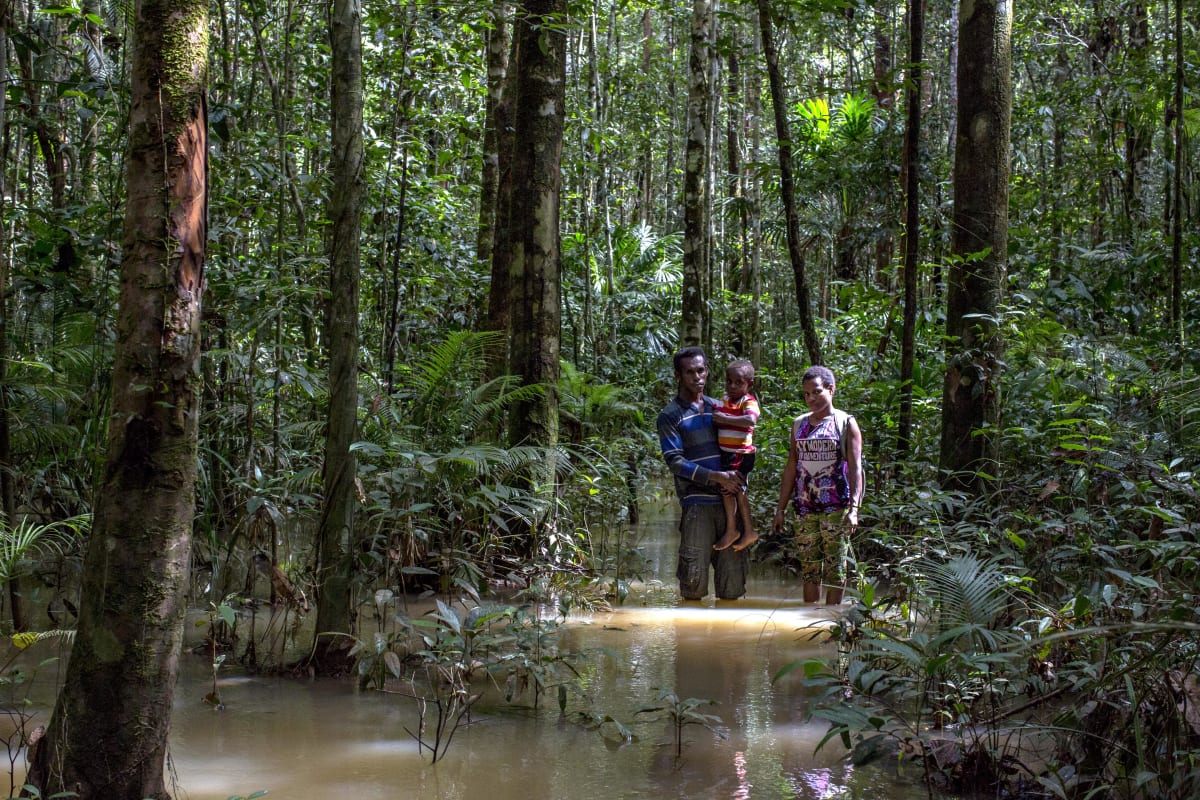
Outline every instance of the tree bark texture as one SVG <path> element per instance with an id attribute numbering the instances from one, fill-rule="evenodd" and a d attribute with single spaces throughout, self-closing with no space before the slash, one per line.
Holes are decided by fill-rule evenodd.
<path id="1" fill-rule="evenodd" d="M 924 0 L 908 0 L 909 64 L 905 83 L 906 117 L 902 172 L 905 203 L 904 236 L 904 301 L 900 380 L 900 405 L 896 448 L 898 456 L 903 458 L 910 452 L 913 415 L 913 381 L 915 366 L 918 272 L 920 260 L 920 141 L 922 90 L 923 80 Z"/>
<path id="2" fill-rule="evenodd" d="M 773 106 L 777 141 L 781 198 L 784 207 L 786 234 L 789 259 L 794 276 L 795 296 L 807 352 L 811 364 L 822 364 L 822 354 L 813 316 L 804 254 L 800 240 L 799 214 L 795 203 L 795 185 L 792 167 L 793 162 L 792 143 L 782 76 L 779 67 L 769 0 L 758 0 L 759 23 Z"/>
<path id="3" fill-rule="evenodd" d="M 482 156 L 479 225 L 477 236 L 477 257 L 482 264 L 490 264 L 495 235 L 500 162 L 498 126 L 499 120 L 498 110 L 502 101 L 506 81 L 511 43 L 510 21 L 511 7 L 508 0 L 494 0 L 491 11 L 491 24 L 486 35 L 487 92 Z"/>
<path id="4" fill-rule="evenodd" d="M 1126 100 L 1124 111 L 1124 172 L 1122 176 L 1122 210 L 1120 226 L 1123 239 L 1131 243 L 1136 231 L 1147 216 L 1142 187 L 1148 174 L 1154 128 L 1154 117 L 1144 102 L 1139 102 L 1139 94 L 1134 94 Z M 1131 69 L 1139 76 L 1146 76 L 1148 72 L 1150 35 L 1148 10 L 1145 2 L 1134 2 L 1129 6 L 1127 24 L 1127 55 Z"/>
<path id="5" fill-rule="evenodd" d="M 355 439 L 358 403 L 357 364 L 359 345 L 359 297 L 361 210 L 364 186 L 362 122 L 363 116 L 362 77 L 361 8 L 358 0 L 333 0 L 331 22 L 332 83 L 331 88 L 332 183 L 329 202 L 330 238 L 330 308 L 327 328 L 329 355 L 329 416 L 326 434 L 322 480 L 324 494 L 318 531 L 319 587 L 316 628 L 319 637 L 314 652 L 314 665 L 320 672 L 337 673 L 345 668 L 350 641 L 324 633 L 353 631 L 350 590 L 354 537 L 356 460 L 350 448 Z"/>
<path id="6" fill-rule="evenodd" d="M 711 188 L 708 180 L 710 155 L 709 144 L 712 140 L 712 93 L 717 91 L 712 54 L 715 46 L 716 0 L 694 0 L 691 26 L 683 188 L 684 220 L 682 302 L 680 345 L 702 345 L 708 310 L 704 289 L 710 248 L 708 217 L 711 199 Z"/>
<path id="7" fill-rule="evenodd" d="M 957 119 L 954 168 L 953 257 L 947 290 L 947 361 L 943 392 L 942 433 L 940 463 L 944 483 L 951 488 L 978 488 L 978 473 L 990 471 L 992 437 L 981 432 L 998 421 L 1002 343 L 996 319 L 1005 272 L 1008 224 L 1009 149 L 1012 93 L 1011 68 L 1011 5 L 1009 0 L 963 0 L 960 7 Z"/>
<path id="8" fill-rule="evenodd" d="M 511 38 L 504 85 L 494 109 L 496 133 L 497 179 L 495 206 L 496 225 L 493 234 L 486 330 L 500 333 L 502 345 L 489 355 L 486 378 L 496 378 L 509 369 L 510 305 L 512 300 L 511 267 L 513 256 L 513 238 L 516 234 L 511 225 L 514 183 L 513 167 L 515 138 L 515 96 L 519 90 L 520 38 Z"/>
<path id="9" fill-rule="evenodd" d="M 640 224 L 650 227 L 654 220 L 654 179 L 653 175 L 654 155 L 651 139 L 653 112 L 647 105 L 642 112 L 644 128 L 638 170 L 638 196 L 637 219 Z M 652 10 L 647 7 L 642 13 L 642 30 L 641 67 L 644 75 L 651 75 L 652 56 L 655 43 Z"/>
<path id="10" fill-rule="evenodd" d="M 510 372 L 520 377 L 523 385 L 543 385 L 544 395 L 515 404 L 511 416 L 510 441 L 553 448 L 558 440 L 557 380 L 559 371 L 561 250 L 559 232 L 562 140 L 564 124 L 566 37 L 563 31 L 566 13 L 566 0 L 528 0 L 519 11 L 514 29 L 518 58 L 510 67 L 517 70 L 514 115 L 511 208 L 508 229 L 511 251 Z M 548 480 L 553 472 L 544 472 L 537 480 Z"/>
<path id="11" fill-rule="evenodd" d="M 135 6 L 125 221 L 107 455 L 95 505 L 94 526 L 85 558 L 78 628 L 64 683 L 44 739 L 35 748 L 27 781 L 45 796 L 67 790 L 86 800 L 165 800 L 164 763 L 181 642 L 195 497 L 198 421 L 201 395 L 200 330 L 207 220 L 207 142 L 205 96 L 208 43 L 208 4 L 202 0 L 143 0 Z"/>
<path id="12" fill-rule="evenodd" d="M 1171 283 L 1170 318 L 1177 342 L 1183 343 L 1183 224 L 1185 209 L 1183 198 L 1183 175 L 1185 167 L 1186 128 L 1184 123 L 1185 71 L 1184 49 L 1183 0 L 1174 0 L 1174 34 L 1175 62 L 1172 105 L 1174 109 L 1174 156 L 1172 188 L 1171 247 L 1172 278 Z"/>
<path id="13" fill-rule="evenodd" d="M 9 284 L 10 267 L 8 225 L 0 225 L 0 506 L 1 522 L 11 529 L 16 523 L 17 504 L 15 482 L 16 466 L 13 462 L 12 443 L 12 418 L 9 401 L 10 389 L 8 372 L 9 360 L 9 321 L 10 317 Z M 15 575 L 9 579 L 8 594 L 13 631 L 18 632 L 28 630 L 20 583 Z M 0 159 L 0 219 L 5 219 L 7 200 L 7 179 L 8 169 L 4 159 Z M 0 142 L 9 142 L 8 118 L 6 114 L 6 93 L 0 93 Z M 7 86 L 7 38 L 0 39 L 0 83 Z M 4 22 L 0 21 L 0 37 L 7 37 Z"/>

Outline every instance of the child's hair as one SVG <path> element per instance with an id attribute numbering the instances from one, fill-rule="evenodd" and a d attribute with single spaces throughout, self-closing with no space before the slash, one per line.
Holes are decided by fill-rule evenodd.
<path id="1" fill-rule="evenodd" d="M 802 384 L 810 380 L 821 380 L 824 387 L 829 388 L 835 387 L 836 383 L 834 373 L 826 367 L 822 366 L 811 366 L 804 373 L 802 379 Z"/>
<path id="2" fill-rule="evenodd" d="M 755 374 L 755 369 L 753 365 L 749 360 L 743 359 L 736 359 L 728 364 L 726 371 L 727 376 L 734 373 L 745 373 L 748 381 L 753 381 Z"/>

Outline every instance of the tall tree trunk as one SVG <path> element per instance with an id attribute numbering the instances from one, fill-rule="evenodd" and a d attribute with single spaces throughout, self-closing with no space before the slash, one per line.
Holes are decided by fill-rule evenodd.
<path id="1" fill-rule="evenodd" d="M 167 800 L 164 766 L 182 635 L 197 472 L 197 439 L 201 394 L 200 333 L 207 217 L 207 139 L 205 105 L 209 5 L 202 0 L 140 0 L 134 13 L 129 140 L 126 170 L 127 198 L 107 456 L 95 507 L 94 527 L 85 558 L 78 626 L 64 684 L 44 738 L 35 749 L 27 782 L 47 797 L 63 790 L 86 800 Z"/>
<path id="2" fill-rule="evenodd" d="M 884 0 L 876 0 L 872 18 L 874 34 L 874 54 L 871 90 L 879 108 L 884 110 L 887 116 L 892 116 L 897 99 L 892 78 L 894 67 L 892 40 L 895 33 L 891 24 L 893 4 Z M 895 239 L 890 225 L 885 225 L 874 241 L 874 258 L 869 278 L 879 287 L 890 292 L 894 287 L 889 267 L 892 262 Z M 887 208 L 893 205 L 888 195 L 879 201 Z M 886 345 L 891 331 L 885 331 L 880 343 Z M 907 177 L 902 173 L 900 185 L 902 192 Z"/>
<path id="3" fill-rule="evenodd" d="M 521 39 L 512 37 L 505 85 L 495 108 L 497 140 L 497 168 L 496 225 L 493 240 L 486 329 L 497 333 L 502 344 L 491 353 L 488 360 L 487 377 L 493 378 L 506 373 L 509 368 L 509 348 L 512 298 L 513 292 L 511 272 L 517 226 L 513 226 L 515 136 L 516 114 L 516 95 L 520 88 L 518 66 L 521 62 Z M 497 428 L 502 427 L 499 420 L 494 420 Z"/>
<path id="4" fill-rule="evenodd" d="M 47 98 L 48 91 L 59 83 L 61 76 L 47 71 L 47 65 L 60 63 L 55 60 L 38 57 L 43 48 L 50 51 L 67 49 L 64 43 L 58 40 L 62 27 L 51 21 L 49 30 L 53 32 L 54 41 L 44 41 L 40 47 L 29 46 L 16 48 L 17 62 L 20 71 L 23 102 L 22 108 L 37 144 L 36 152 L 41 156 L 50 191 L 51 209 L 51 223 L 57 228 L 56 255 L 52 267 L 55 272 L 71 277 L 79 262 L 75 233 L 67 220 L 68 192 L 68 145 L 63 128 L 57 97 Z M 46 38 L 46 31 L 31 31 L 26 35 L 33 41 Z"/>
<path id="5" fill-rule="evenodd" d="M 1065 156 L 1068 121 L 1063 118 L 1068 115 L 1060 108 L 1055 108 L 1053 115 L 1051 185 L 1047 188 L 1051 195 L 1051 244 L 1048 277 L 1049 282 L 1056 285 L 1062 281 L 1063 273 L 1061 253 L 1064 242 L 1064 218 L 1065 194 L 1063 187 L 1066 179 Z M 1054 86 L 1061 90 L 1066 84 L 1069 73 L 1067 48 L 1061 44 L 1055 53 Z"/>
<path id="6" fill-rule="evenodd" d="M 782 76 L 779 67 L 769 0 L 758 0 L 759 23 L 774 112 L 780 174 L 781 197 L 784 208 L 788 254 L 794 277 L 796 301 L 807 352 L 811 364 L 823 364 L 822 356 L 812 311 L 804 254 L 800 241 L 799 216 L 795 201 L 794 179 L 792 169 L 792 143 Z"/>
<path id="7" fill-rule="evenodd" d="M 897 456 L 902 459 L 910 452 L 913 409 L 913 382 L 915 362 L 915 340 L 917 309 L 917 276 L 920 260 L 920 147 L 921 113 L 923 78 L 924 0 L 908 0 L 909 66 L 906 78 L 906 119 L 902 173 L 904 180 L 905 212 L 904 243 L 904 301 L 900 380 L 900 404 L 897 439 Z"/>
<path id="8" fill-rule="evenodd" d="M 736 43 L 728 57 L 726 90 L 727 98 L 726 131 L 726 167 L 727 197 L 736 203 L 738 228 L 736 237 L 730 236 L 728 241 L 737 243 L 727 248 L 729 255 L 727 272 L 728 276 L 728 289 L 734 297 L 733 312 L 729 315 L 727 336 L 733 354 L 743 357 L 749 332 L 744 325 L 748 320 L 742 312 L 744 305 L 741 295 L 748 294 L 750 274 L 747 263 L 747 253 L 743 243 L 748 241 L 748 221 L 742 182 L 740 126 L 746 115 L 741 107 L 743 97 L 740 84 L 741 80 Z M 736 28 L 733 35 L 740 37 Z"/>
<path id="9" fill-rule="evenodd" d="M 10 273 L 8 224 L 0 224 L 0 516 L 0 522 L 12 527 L 16 522 L 15 467 L 12 454 L 11 439 L 12 420 L 9 404 L 10 391 L 8 374 L 9 356 L 9 277 Z M 10 140 L 9 118 L 7 112 L 7 92 L 0 92 L 0 220 L 6 220 L 9 170 Z M 11 12 L 6 8 L 0 11 L 0 85 L 8 86 L 9 43 L 8 29 Z M 14 632 L 25 630 L 21 603 L 21 595 L 18 581 L 9 579 L 9 598 Z"/>
<path id="10" fill-rule="evenodd" d="M 1181 343 L 1183 339 L 1182 297 L 1183 293 L 1183 258 L 1182 241 L 1183 221 L 1186 211 L 1183 200 L 1183 175 L 1185 166 L 1186 134 L 1184 111 L 1185 80 L 1182 0 L 1174 0 L 1174 30 L 1175 62 L 1173 99 L 1174 115 L 1174 169 L 1172 189 L 1171 248 L 1172 277 L 1171 284 L 1170 319 L 1176 340 Z"/>
<path id="11" fill-rule="evenodd" d="M 947 92 L 949 101 L 947 111 L 949 118 L 947 122 L 947 136 L 946 147 L 949 157 L 953 157 L 958 128 L 957 99 L 960 91 L 958 83 L 959 53 L 959 44 L 960 40 L 957 34 L 960 28 L 960 3 L 956 1 L 950 3 L 950 18 L 948 26 L 950 32 L 949 45 L 947 79 L 948 83 Z"/>
<path id="12" fill-rule="evenodd" d="M 641 117 L 643 129 L 640 151 L 637 158 L 637 221 L 644 225 L 648 225 L 654 221 L 654 151 L 652 139 L 654 116 L 654 109 L 648 105 L 642 109 Z M 642 47 L 641 60 L 643 77 L 650 75 L 650 58 L 654 53 L 654 19 L 652 10 L 646 8 L 642 13 Z"/>
<path id="13" fill-rule="evenodd" d="M 1139 235 L 1138 229 L 1146 220 L 1146 210 L 1142 188 L 1150 154 L 1154 121 L 1134 96 L 1128 99 L 1124 111 L 1124 174 L 1122 178 L 1123 211 L 1120 226 L 1127 242 L 1132 244 Z M 1142 2 L 1134 2 L 1128 20 L 1128 47 L 1129 65 L 1139 82 L 1148 79 L 1149 33 L 1149 21 L 1146 4 Z"/>
<path id="14" fill-rule="evenodd" d="M 320 672 L 337 673 L 347 667 L 350 640 L 322 635 L 328 632 L 354 631 L 350 583 L 355 541 L 356 459 L 350 448 L 355 439 L 358 403 L 357 362 L 359 343 L 358 303 L 359 299 L 361 208 L 364 185 L 362 124 L 363 114 L 362 80 L 361 7 L 358 0 L 334 0 L 331 18 L 331 107 L 332 181 L 329 206 L 330 234 L 330 307 L 327 331 L 329 354 L 329 417 L 326 435 L 322 481 L 324 493 L 318 535 L 319 585 L 316 626 L 318 637 L 311 662 Z"/>
<path id="15" fill-rule="evenodd" d="M 709 145 L 712 140 L 711 95 L 716 91 L 712 52 L 715 45 L 716 0 L 693 0 L 690 44 L 683 197 L 684 222 L 682 308 L 679 340 L 681 345 L 697 345 L 703 342 L 707 313 L 704 285 L 707 274 L 710 249 L 708 215 L 711 197 L 711 188 L 708 181 L 710 153 Z"/>
<path id="16" fill-rule="evenodd" d="M 647 226 L 652 224 L 654 217 L 653 211 L 654 193 L 652 131 L 654 112 L 648 105 L 643 108 L 641 117 L 644 127 L 638 165 L 638 199 L 637 216 L 640 224 Z M 650 76 L 653 41 L 652 9 L 646 8 L 642 13 L 642 34 L 641 65 L 643 76 Z"/>
<path id="17" fill-rule="evenodd" d="M 997 321 L 1007 250 L 1009 155 L 1011 108 L 1011 4 L 1002 0 L 962 0 L 960 20 L 957 119 L 954 168 L 953 257 L 947 290 L 947 359 L 943 398 L 940 466 L 946 487 L 980 489 L 981 474 L 994 474 L 991 427 L 998 422 L 1002 343 Z"/>
<path id="18" fill-rule="evenodd" d="M 384 389 L 387 396 L 391 398 L 396 388 L 395 362 L 401 335 L 400 325 L 402 309 L 401 292 L 401 271 L 404 260 L 406 227 L 408 212 L 407 201 L 412 169 L 410 154 L 411 137 L 409 129 L 412 103 L 416 93 L 407 85 L 411 79 L 409 65 L 410 44 L 417 25 L 410 20 L 409 8 L 405 7 L 401 23 L 403 33 L 400 42 L 404 55 L 396 72 L 399 98 L 392 111 L 392 154 L 388 161 L 393 161 L 395 151 L 399 148 L 400 175 L 394 236 L 390 247 L 380 248 L 384 253 L 391 252 L 384 272 L 386 305 L 382 344 Z M 488 244 L 490 254 L 490 229 Z"/>
<path id="19" fill-rule="evenodd" d="M 509 54 L 511 47 L 510 21 L 511 7 L 508 0 L 494 0 L 490 13 L 491 23 L 486 36 L 487 89 L 482 156 L 479 223 L 476 246 L 477 256 L 481 264 L 491 264 L 495 232 L 500 161 L 497 109 L 502 101 L 507 75 Z"/>
<path id="20" fill-rule="evenodd" d="M 511 247 L 510 372 L 520 377 L 523 385 L 543 385 L 545 393 L 515 405 L 511 414 L 510 441 L 552 448 L 558 442 L 558 413 L 557 390 L 560 337 L 560 282 L 561 260 L 559 227 L 561 168 L 566 73 L 565 0 L 527 0 L 514 27 L 518 58 L 512 66 L 518 73 L 516 89 L 511 214 L 508 223 Z M 548 486 L 553 477 L 554 461 L 548 458 L 533 479 L 534 485 Z"/>
<path id="21" fill-rule="evenodd" d="M 261 14 L 262 18 L 251 16 L 249 20 L 253 29 L 259 69 L 270 90 L 279 166 L 285 178 L 280 189 L 287 192 L 286 198 L 280 193 L 275 247 L 280 266 L 280 277 L 289 261 L 295 283 L 300 286 L 305 280 L 295 264 L 298 259 L 289 258 L 287 201 L 291 204 L 292 220 L 296 227 L 294 239 L 302 248 L 308 240 L 307 233 L 308 213 L 300 191 L 301 187 L 289 138 L 290 132 L 287 111 L 293 100 L 293 85 L 289 78 L 292 73 L 291 59 L 283 64 L 283 79 L 275 74 L 276 61 L 267 50 L 265 35 L 267 7 L 250 4 L 251 11 Z M 307 302 L 301 299 L 298 311 L 298 322 L 304 340 L 306 363 L 311 367 L 315 365 L 314 355 L 317 347 L 316 323 Z M 293 6 L 291 2 L 285 5 L 284 37 L 291 30 Z M 278 364 L 277 369 L 284 369 L 284 365 Z"/>
<path id="22" fill-rule="evenodd" d="M 754 364 L 761 364 L 763 360 L 764 344 L 762 332 L 764 312 L 762 304 L 763 286 L 763 272 L 761 267 L 762 247 L 761 181 L 757 170 L 746 170 L 743 176 L 749 225 L 744 246 L 747 254 L 754 305 L 750 336 L 750 358 Z M 752 77 L 745 86 L 750 130 L 750 146 L 747 161 L 753 164 L 759 163 L 761 155 L 762 126 L 760 73 L 756 70 L 751 70 Z"/>

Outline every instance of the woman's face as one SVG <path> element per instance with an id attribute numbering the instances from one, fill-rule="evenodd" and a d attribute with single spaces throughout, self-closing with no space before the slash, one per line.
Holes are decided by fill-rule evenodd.
<path id="1" fill-rule="evenodd" d="M 823 379 L 814 378 L 805 381 L 803 387 L 804 400 L 810 411 L 820 416 L 832 407 L 832 399 L 834 392 L 834 387 L 824 385 Z"/>

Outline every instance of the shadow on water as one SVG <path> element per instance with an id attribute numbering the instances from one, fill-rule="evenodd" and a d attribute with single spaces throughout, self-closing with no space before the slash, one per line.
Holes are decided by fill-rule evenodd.
<path id="1" fill-rule="evenodd" d="M 802 606 L 793 581 L 763 566 L 754 568 L 746 599 L 679 606 L 674 590 L 675 506 L 663 504 L 642 524 L 651 577 L 617 610 L 573 617 L 561 635 L 562 647 L 589 653 L 579 664 L 583 697 L 572 697 L 565 716 L 551 698 L 537 711 L 485 697 L 475 708 L 472 725 L 458 732 L 445 758 L 431 765 L 406 730 L 416 730 L 417 712 L 410 697 L 356 690 L 352 681 L 312 681 L 238 675 L 225 666 L 219 688 L 225 709 L 216 712 L 202 701 L 212 687 L 209 665 L 204 657 L 185 657 L 176 696 L 172 738 L 172 761 L 182 799 L 220 800 L 266 788 L 271 798 L 354 798 L 358 800 L 417 798 L 504 800 L 650 798 L 725 798 L 773 800 L 783 798 L 860 798 L 902 800 L 926 796 L 915 765 L 898 774 L 894 765 L 852 768 L 837 743 L 813 754 L 826 726 L 807 720 L 810 696 L 797 670 L 774 684 L 771 677 L 785 664 L 799 658 L 829 656 L 829 649 L 811 635 L 829 615 L 825 608 Z M 658 704 L 662 692 L 714 702 L 697 710 L 718 716 L 717 735 L 698 725 L 685 726 L 682 759 L 674 759 L 673 728 L 665 714 L 639 714 L 639 709 Z M 581 710 L 609 716 L 628 726 L 635 738 L 628 743 L 581 723 Z"/>

